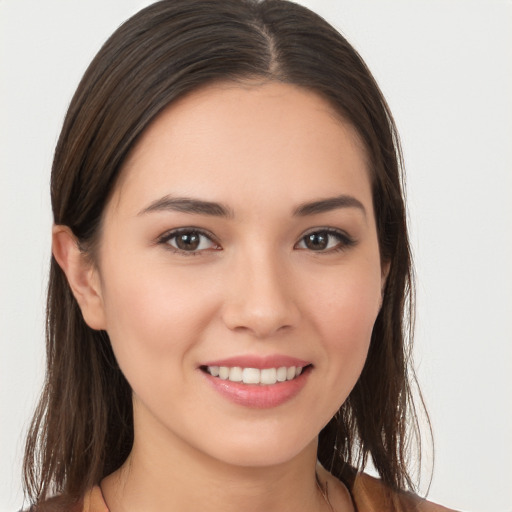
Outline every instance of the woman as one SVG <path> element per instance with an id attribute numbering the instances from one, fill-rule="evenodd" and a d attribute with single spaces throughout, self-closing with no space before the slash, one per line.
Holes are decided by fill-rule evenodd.
<path id="1" fill-rule="evenodd" d="M 37 510 L 241 510 L 442 510 L 405 491 L 414 488 L 407 465 L 410 437 L 418 433 L 410 391 L 405 311 L 409 309 L 412 275 L 402 194 L 398 137 L 387 105 L 366 66 L 342 36 L 309 10 L 287 2 L 167 0 L 143 10 L 117 30 L 92 62 L 72 100 L 57 147 L 52 171 L 53 255 L 48 300 L 48 365 L 46 386 L 28 438 L 25 463 L 26 488 Z M 360 473 L 370 457 L 382 480 Z"/>

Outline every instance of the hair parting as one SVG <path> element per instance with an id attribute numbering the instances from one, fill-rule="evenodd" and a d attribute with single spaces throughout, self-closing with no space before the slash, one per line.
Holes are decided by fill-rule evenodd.
<path id="1" fill-rule="evenodd" d="M 255 82 L 278 81 L 308 89 L 328 100 L 336 112 L 356 129 L 367 152 L 381 259 L 390 266 L 380 312 L 374 325 L 367 361 L 357 383 L 346 402 L 319 434 L 318 458 L 322 464 L 351 488 L 355 474 L 371 462 L 385 483 L 394 490 L 415 489 L 410 466 L 411 447 L 416 445 L 421 456 L 418 416 L 413 395 L 419 394 L 418 407 L 424 408 L 411 363 L 411 345 L 414 326 L 414 279 L 407 230 L 402 158 L 398 134 L 389 107 L 363 60 L 344 38 L 322 18 L 303 7 L 284 0 L 164 0 L 147 7 L 125 22 L 104 44 L 85 73 L 70 104 L 55 151 L 51 181 L 52 206 L 55 223 L 69 226 L 83 251 L 94 260 L 104 210 L 132 148 L 152 121 L 169 105 L 185 95 L 215 82 Z M 133 439 L 132 393 L 117 364 L 106 332 L 88 328 L 61 268 L 52 257 L 48 293 L 46 335 L 47 365 L 44 389 L 29 432 L 24 461 L 24 479 L 27 498 L 41 510 L 58 510 L 56 503 L 46 500 L 58 494 L 62 511 L 78 501 L 87 489 L 121 466 L 131 451 Z"/>

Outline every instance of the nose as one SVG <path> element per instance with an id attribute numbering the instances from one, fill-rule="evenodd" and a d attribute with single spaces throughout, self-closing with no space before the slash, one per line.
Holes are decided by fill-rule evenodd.
<path id="1" fill-rule="evenodd" d="M 275 255 L 269 254 L 252 255 L 248 257 L 241 257 L 239 262 L 235 265 L 229 278 L 229 284 L 222 311 L 223 321 L 230 330 L 246 333 L 258 339 L 268 338 L 282 331 L 293 329 L 298 323 L 300 316 L 294 291 L 293 279 L 286 267 Z"/>

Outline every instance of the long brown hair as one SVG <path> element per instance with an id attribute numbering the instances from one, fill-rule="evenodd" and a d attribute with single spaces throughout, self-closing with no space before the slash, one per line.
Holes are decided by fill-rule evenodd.
<path id="1" fill-rule="evenodd" d="M 418 433 L 418 422 L 411 395 L 410 335 L 412 331 L 413 279 L 406 223 L 399 138 L 389 108 L 369 70 L 349 42 L 324 20 L 304 7 L 282 0 L 164 0 L 147 7 L 123 24 L 106 42 L 88 68 L 70 104 L 56 149 L 52 170 L 51 189 L 54 223 L 70 226 L 82 250 L 93 256 L 104 209 L 129 152 L 145 129 L 168 104 L 210 82 L 253 78 L 279 81 L 301 86 L 327 99 L 336 111 L 357 130 L 366 148 L 371 176 L 374 206 L 381 256 L 390 266 L 381 309 L 374 327 L 368 357 L 361 375 L 349 397 L 319 435 L 318 460 L 334 474 L 352 486 L 351 467 L 362 469 L 370 459 L 389 488 L 402 489 L 414 487 L 409 471 L 410 439 Z M 88 488 L 121 466 L 131 450 L 133 435 L 131 391 L 117 364 L 106 332 L 88 328 L 61 269 L 52 257 L 47 306 L 47 369 L 45 386 L 27 440 L 24 467 L 25 489 L 31 503 L 41 503 L 55 493 L 68 503 L 78 500 Z"/>

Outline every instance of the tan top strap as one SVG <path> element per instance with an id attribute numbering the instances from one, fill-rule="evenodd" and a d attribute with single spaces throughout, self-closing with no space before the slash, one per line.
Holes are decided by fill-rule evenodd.
<path id="1" fill-rule="evenodd" d="M 395 492 L 391 490 L 378 479 L 365 474 L 360 473 L 356 477 L 352 491 L 352 495 L 358 512 L 456 512 L 452 510 L 428 501 L 411 493 L 405 492 Z"/>
<path id="2" fill-rule="evenodd" d="M 364 474 L 357 474 L 352 492 L 353 498 L 358 512 L 454 512 L 454 511 L 427 501 L 409 493 L 398 493 L 390 491 L 381 481 L 377 479 Z M 82 512 L 109 512 L 104 500 L 101 490 L 99 486 L 95 486 L 86 493 L 84 497 Z"/>

